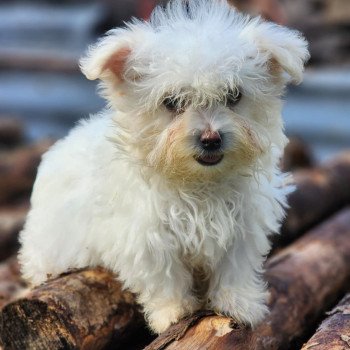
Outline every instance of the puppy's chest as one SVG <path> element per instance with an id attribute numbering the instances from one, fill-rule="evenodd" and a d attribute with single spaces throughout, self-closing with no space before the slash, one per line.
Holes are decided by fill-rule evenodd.
<path id="1" fill-rule="evenodd" d="M 168 230 L 182 258 L 189 264 L 195 266 L 206 264 L 215 264 L 226 250 L 233 242 L 234 234 L 237 224 L 235 216 L 232 210 L 232 205 L 230 202 L 220 201 L 220 202 L 204 200 L 189 203 L 184 201 L 180 201 L 171 205 L 168 209 L 166 215 L 167 219 L 165 223 Z"/>

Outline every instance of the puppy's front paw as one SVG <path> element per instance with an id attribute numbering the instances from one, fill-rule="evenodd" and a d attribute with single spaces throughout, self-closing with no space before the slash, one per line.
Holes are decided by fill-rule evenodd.
<path id="1" fill-rule="evenodd" d="M 179 321 L 186 313 L 185 309 L 177 305 L 169 305 L 167 306 L 159 307 L 158 309 L 153 311 L 148 314 L 148 321 L 151 328 L 155 333 L 161 333 L 165 331 L 170 325 Z"/>
<path id="2" fill-rule="evenodd" d="M 268 293 L 257 292 L 253 293 L 250 291 L 246 293 L 239 293 L 233 289 L 227 288 L 222 288 L 211 298 L 210 307 L 216 312 L 232 318 L 239 323 L 255 327 L 266 317 L 269 311 L 265 303 L 268 297 Z"/>

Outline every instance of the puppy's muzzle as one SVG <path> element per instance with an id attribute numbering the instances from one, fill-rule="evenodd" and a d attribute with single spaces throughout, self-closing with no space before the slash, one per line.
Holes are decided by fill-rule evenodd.
<path id="1" fill-rule="evenodd" d="M 221 162 L 223 158 L 222 149 L 222 137 L 220 133 L 216 131 L 209 130 L 207 129 L 200 135 L 199 140 L 199 145 L 202 151 L 200 155 L 195 157 L 198 163 L 205 166 L 211 166 L 216 165 Z"/>
<path id="2" fill-rule="evenodd" d="M 215 131 L 207 130 L 203 132 L 203 133 L 200 137 L 200 144 L 202 149 L 209 152 L 216 151 L 220 150 L 220 149 L 222 145 L 222 138 L 219 132 Z"/>

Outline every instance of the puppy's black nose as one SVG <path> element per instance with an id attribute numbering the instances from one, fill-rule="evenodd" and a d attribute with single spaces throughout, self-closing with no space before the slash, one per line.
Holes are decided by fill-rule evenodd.
<path id="1" fill-rule="evenodd" d="M 222 145 L 222 139 L 220 133 L 215 131 L 207 130 L 205 131 L 204 131 L 200 138 L 200 143 L 202 148 L 207 151 L 216 151 L 220 149 Z"/>

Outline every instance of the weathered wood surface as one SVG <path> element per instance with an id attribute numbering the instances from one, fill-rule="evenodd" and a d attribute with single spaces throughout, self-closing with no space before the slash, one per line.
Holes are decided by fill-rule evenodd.
<path id="1" fill-rule="evenodd" d="M 271 312 L 264 322 L 254 330 L 237 325 L 228 318 L 221 316 L 209 316 L 195 315 L 171 327 L 148 346 L 146 350 L 205 350 L 257 350 L 298 349 L 298 342 L 307 332 L 314 327 L 326 308 L 330 306 L 344 289 L 348 287 L 350 280 L 350 208 L 347 208 L 321 225 L 315 228 L 296 242 L 269 259 L 266 266 L 266 277 L 271 295 L 269 303 Z"/>
<path id="2" fill-rule="evenodd" d="M 27 196 L 30 194 L 35 178 L 38 166 L 40 162 L 42 154 L 45 152 L 52 143 L 51 141 L 43 141 L 37 144 L 9 151 L 0 151 L 0 204 L 5 204 L 12 200 L 13 200 L 20 196 Z"/>
<path id="3" fill-rule="evenodd" d="M 130 293 L 122 290 L 120 285 L 112 274 L 100 268 L 73 272 L 68 275 L 55 279 L 39 287 L 26 296 L 4 307 L 1 314 L 1 322 L 0 335 L 4 349 L 28 349 L 39 350 L 71 349 L 94 350 L 103 349 L 114 335 L 114 345 L 118 346 L 118 342 L 122 342 L 125 335 L 131 335 L 134 329 L 143 325 L 143 319 L 136 307 L 134 296 Z"/>
<path id="4" fill-rule="evenodd" d="M 288 200 L 290 207 L 281 229 L 281 235 L 274 237 L 276 244 L 286 244 L 296 239 L 304 232 L 308 229 L 317 224 L 346 205 L 350 203 L 350 151 L 343 153 L 321 166 L 316 168 L 299 170 L 294 172 L 293 175 L 297 190 L 290 195 Z"/>
<path id="5" fill-rule="evenodd" d="M 16 257 L 11 257 L 5 261 L 0 264 L 0 308 L 1 308 L 10 301 L 14 299 L 23 293 L 27 288 L 26 283 L 21 279 L 19 266 L 18 261 Z"/>
<path id="6" fill-rule="evenodd" d="M 343 350 L 350 349 L 350 293 L 345 296 L 331 312 L 327 313 L 329 315 L 322 323 L 316 332 L 306 344 L 305 343 L 301 350 Z"/>

